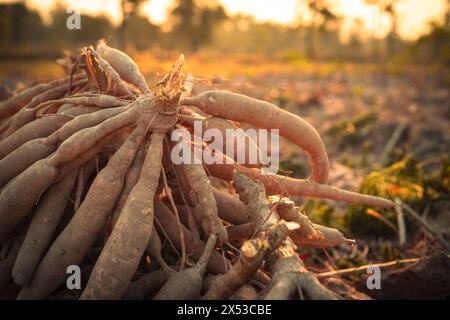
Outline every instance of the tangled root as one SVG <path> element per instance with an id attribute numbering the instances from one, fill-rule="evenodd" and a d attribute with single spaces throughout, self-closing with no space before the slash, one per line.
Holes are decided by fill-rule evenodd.
<path id="1" fill-rule="evenodd" d="M 88 265 L 80 299 L 197 299 L 259 298 L 288 300 L 297 291 L 312 299 L 334 299 L 339 297 L 321 285 L 298 257 L 296 246 L 323 248 L 351 242 L 337 230 L 314 224 L 285 196 L 294 195 L 325 198 L 354 203 L 391 207 L 392 201 L 339 189 L 328 185 L 329 163 L 324 145 L 318 132 L 303 119 L 266 102 L 230 92 L 212 91 L 190 96 L 194 79 L 189 75 L 182 84 L 184 57 L 180 57 L 165 77 L 150 89 L 135 62 L 126 54 L 101 42 L 95 47 L 84 47 L 67 77 L 29 88 L 0 103 L 0 292 L 12 281 L 19 285 L 18 299 L 45 299 L 51 297 L 68 297 L 63 289 L 69 265 Z M 237 127 L 239 122 L 246 122 L 258 128 L 280 130 L 280 134 L 300 147 L 309 155 L 312 172 L 311 181 L 261 173 L 260 164 L 237 164 L 234 156 L 225 164 L 205 164 L 201 158 L 194 164 L 174 164 L 170 156 L 175 146 L 168 141 L 175 128 L 192 129 L 193 120 L 198 120 L 219 131 Z M 213 186 L 211 176 L 232 184 L 239 197 Z M 245 141 L 258 149 L 258 143 L 246 136 Z M 238 142 L 232 141 L 236 151 Z"/>

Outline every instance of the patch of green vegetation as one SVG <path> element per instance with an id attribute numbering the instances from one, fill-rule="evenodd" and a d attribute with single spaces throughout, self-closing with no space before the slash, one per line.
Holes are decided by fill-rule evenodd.
<path id="1" fill-rule="evenodd" d="M 414 202 L 421 201 L 423 197 L 424 191 L 422 184 L 423 175 L 416 161 L 411 156 L 407 156 L 402 160 L 397 162 L 381 170 L 370 173 L 363 182 L 360 190 L 362 193 L 375 195 L 384 197 L 387 196 L 391 198 L 397 197 L 406 202 L 413 204 Z"/>
<path id="2" fill-rule="evenodd" d="M 385 165 L 389 166 L 397 162 L 399 162 L 406 157 L 407 157 L 407 153 L 405 149 L 400 147 L 396 147 L 388 154 Z"/>
<path id="3" fill-rule="evenodd" d="M 368 140 L 361 142 L 362 148 L 362 149 L 359 154 L 359 156 L 355 156 L 354 154 L 344 153 L 341 154 L 338 161 L 342 164 L 350 168 L 356 169 L 359 168 L 367 168 L 370 159 L 369 156 L 372 152 L 373 146 L 372 142 Z"/>
<path id="4" fill-rule="evenodd" d="M 359 192 L 372 195 L 393 199 L 398 198 L 420 212 L 431 202 L 429 201 L 449 194 L 450 186 L 450 161 L 447 157 L 442 160 L 440 169 L 429 174 L 424 173 L 422 165 L 410 156 L 406 156 L 401 160 L 381 170 L 371 172 L 362 183 Z M 387 225 L 390 221 L 393 225 L 397 225 L 395 210 L 381 210 L 377 208 L 372 209 L 366 206 L 355 205 L 350 207 L 345 219 L 345 226 L 356 236 L 392 237 L 396 233 Z M 379 218 L 380 214 L 388 223 Z"/>
<path id="5" fill-rule="evenodd" d="M 331 205 L 324 201 L 316 200 L 309 200 L 304 206 L 304 210 L 312 222 L 330 227 L 336 228 L 342 231 L 346 230 L 344 218 L 339 215 L 336 211 L 333 205 Z"/>
<path id="6" fill-rule="evenodd" d="M 348 229 L 354 237 L 377 237 L 390 238 L 394 236 L 395 232 L 391 229 L 382 221 L 378 218 L 374 216 L 369 214 L 367 210 L 369 208 L 366 206 L 356 205 L 350 207 L 346 216 L 345 220 L 345 224 Z M 394 224 L 396 223 L 396 214 L 392 211 L 381 211 L 380 209 L 379 213 L 388 221 Z"/>
<path id="7" fill-rule="evenodd" d="M 339 141 L 340 145 L 343 146 L 351 145 L 352 146 L 357 145 L 364 141 L 364 139 L 373 129 L 378 119 L 377 114 L 373 112 L 368 112 L 359 115 L 349 120 L 343 120 L 339 121 L 334 125 L 327 131 L 327 135 L 331 136 L 335 141 Z"/>
<path id="8" fill-rule="evenodd" d="M 304 165 L 297 157 L 293 156 L 281 161 L 279 166 L 281 170 L 287 172 L 292 177 L 298 178 L 302 178 L 306 177 L 308 173 L 307 170 Z"/>
<path id="9" fill-rule="evenodd" d="M 308 201 L 305 207 L 305 211 L 307 212 L 310 219 L 315 223 L 324 225 L 329 226 L 335 223 L 334 214 L 334 208 L 324 202 L 311 200 L 312 201 Z"/>
<path id="10" fill-rule="evenodd" d="M 424 184 L 427 189 L 426 195 L 428 195 L 428 191 L 429 189 L 433 190 L 436 196 L 446 196 L 446 197 L 450 196 L 450 159 L 447 155 L 441 159 L 441 160 L 439 169 L 427 176 L 424 176 L 423 181 L 424 179 Z M 421 164 L 418 165 L 421 166 Z"/>

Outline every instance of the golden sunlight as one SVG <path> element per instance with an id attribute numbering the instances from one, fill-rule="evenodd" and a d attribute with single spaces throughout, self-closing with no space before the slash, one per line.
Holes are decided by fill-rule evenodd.
<path id="1" fill-rule="evenodd" d="M 291 24 L 307 21 L 311 18 L 305 1 L 297 0 L 218 0 L 225 8 L 229 14 L 243 14 L 252 16 L 258 21 L 265 21 L 283 24 Z M 334 11 L 343 18 L 342 36 L 346 37 L 355 23 L 362 24 L 364 30 L 369 33 L 366 35 L 380 38 L 385 36 L 390 28 L 390 19 L 375 6 L 367 4 L 364 0 L 331 0 Z M 398 0 L 397 9 L 399 20 L 398 33 L 402 38 L 410 40 L 415 39 L 429 30 L 429 22 L 433 19 L 440 18 L 445 11 L 446 0 Z M 116 24 L 121 20 L 120 7 L 120 1 L 108 0 L 29 0 L 25 2 L 31 7 L 40 11 L 47 21 L 49 17 L 49 8 L 58 3 L 80 9 L 82 13 L 93 14 L 108 14 Z M 159 24 L 163 24 L 172 5 L 173 0 L 152 0 L 145 3 L 142 9 L 152 22 Z M 0 2 L 15 2 L 12 0 L 0 0 Z"/>

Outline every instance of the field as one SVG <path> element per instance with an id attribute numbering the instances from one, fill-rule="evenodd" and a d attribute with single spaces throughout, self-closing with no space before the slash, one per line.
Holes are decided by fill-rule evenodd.
<path id="1" fill-rule="evenodd" d="M 393 208 L 384 210 L 329 201 L 296 197 L 294 199 L 314 222 L 337 228 L 349 238 L 358 239 L 354 247 L 343 245 L 325 250 L 300 249 L 299 255 L 311 271 L 319 274 L 342 269 L 411 258 L 415 260 L 386 267 L 390 270 L 406 268 L 427 256 L 424 262 L 430 268 L 417 279 L 402 278 L 401 284 L 385 282 L 391 289 L 378 294 L 364 289 L 362 276 L 364 272 L 353 271 L 342 275 L 345 285 L 352 283 L 373 298 L 385 298 L 402 297 L 407 281 L 428 282 L 428 287 L 419 294 L 418 298 L 437 297 L 445 290 L 448 274 L 443 280 L 441 271 L 448 267 L 448 261 L 435 254 L 441 246 L 436 235 L 450 240 L 450 106 L 449 75 L 437 67 L 405 65 L 393 62 L 382 64 L 313 61 L 296 58 L 276 57 L 272 59 L 255 55 L 226 55 L 214 52 L 186 55 L 185 73 L 192 73 L 195 80 L 193 94 L 212 89 L 229 90 L 271 102 L 292 113 L 300 115 L 314 126 L 323 137 L 331 163 L 330 184 L 346 189 L 384 197 L 404 203 L 423 218 L 419 221 L 408 210 L 400 213 Z M 5 61 L 0 61 L 0 85 L 5 95 L 10 90 L 19 90 L 25 85 L 62 76 L 64 71 L 52 61 Z M 165 52 L 132 54 L 149 84 L 153 84 L 169 71 L 178 54 Z M 286 175 L 302 179 L 309 175 L 307 159 L 299 148 L 282 139 L 281 148 L 281 171 Z M 337 285 L 332 281 L 324 280 L 327 286 Z M 354 298 L 367 298 L 355 294 Z"/>

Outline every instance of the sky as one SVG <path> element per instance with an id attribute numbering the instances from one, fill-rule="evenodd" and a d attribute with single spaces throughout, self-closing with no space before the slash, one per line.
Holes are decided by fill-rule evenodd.
<path id="1" fill-rule="evenodd" d="M 229 14 L 241 13 L 251 15 L 257 20 L 263 22 L 268 21 L 283 24 L 292 24 L 302 19 L 307 20 L 309 15 L 305 7 L 298 4 L 300 0 L 215 0 L 220 2 Z M 399 18 L 398 32 L 403 39 L 414 40 L 429 30 L 429 22 L 435 19 L 442 19 L 446 8 L 446 0 L 398 0 L 397 10 Z M 377 8 L 366 4 L 364 0 L 331 0 L 333 7 L 333 12 L 343 16 L 344 20 L 343 27 L 344 36 L 351 28 L 355 19 L 362 19 L 364 29 L 372 36 L 379 37 L 385 36 L 390 27 L 390 21 L 388 17 L 383 15 Z M 28 5 L 38 10 L 43 14 L 44 18 L 48 17 L 49 9 L 57 2 L 61 2 L 65 5 L 77 8 L 83 13 L 90 14 L 107 14 L 117 23 L 121 18 L 119 0 L 25 0 Z M 169 10 L 173 4 L 172 0 L 150 0 L 142 8 L 143 12 L 153 22 L 159 24 L 163 23 Z M 13 2 L 13 0 L 0 0 L 0 2 Z"/>

